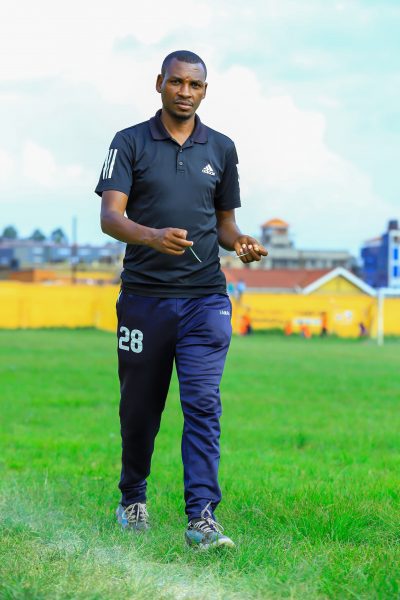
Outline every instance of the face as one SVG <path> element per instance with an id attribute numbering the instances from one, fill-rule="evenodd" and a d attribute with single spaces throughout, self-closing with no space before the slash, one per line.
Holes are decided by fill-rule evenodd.
<path id="1" fill-rule="evenodd" d="M 163 108 L 169 115 L 178 120 L 188 120 L 194 115 L 198 107 L 206 94 L 207 84 L 205 81 L 205 73 L 202 64 L 192 64 L 179 61 L 175 59 L 170 62 L 164 77 L 158 74 L 156 85 L 156 89 L 161 95 Z"/>

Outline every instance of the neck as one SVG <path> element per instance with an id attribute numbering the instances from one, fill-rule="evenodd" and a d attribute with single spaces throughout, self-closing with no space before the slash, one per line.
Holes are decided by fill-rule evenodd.
<path id="1" fill-rule="evenodd" d="M 190 136 L 194 129 L 195 125 L 195 115 L 186 120 L 177 119 L 172 116 L 162 109 L 161 116 L 161 120 L 164 126 L 170 135 L 174 138 L 181 142 L 186 139 Z"/>

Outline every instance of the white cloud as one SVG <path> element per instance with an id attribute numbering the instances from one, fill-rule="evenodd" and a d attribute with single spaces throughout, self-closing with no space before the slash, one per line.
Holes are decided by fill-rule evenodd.
<path id="1" fill-rule="evenodd" d="M 29 140 L 25 142 L 22 153 L 22 175 L 33 183 L 46 188 L 53 188 L 57 190 L 62 186 L 69 185 L 67 186 L 85 185 L 91 175 L 85 171 L 83 167 L 77 164 L 63 165 L 58 164 L 51 151 Z"/>
<path id="2" fill-rule="evenodd" d="M 324 139 L 326 126 L 324 114 L 316 111 L 305 111 L 298 108 L 291 96 L 266 96 L 262 91 L 261 86 L 254 72 L 249 69 L 235 67 L 224 73 L 213 73 L 214 82 L 209 90 L 208 98 L 201 108 L 207 121 L 215 123 L 220 130 L 228 132 L 237 141 L 240 151 L 241 172 L 245 181 L 250 185 L 260 186 L 260 184 L 290 188 L 321 181 L 331 182 L 336 178 L 340 178 L 346 163 L 330 151 Z M 227 94 L 226 90 L 235 90 L 240 84 L 240 94 Z"/>
<path id="3" fill-rule="evenodd" d="M 15 170 L 15 162 L 11 154 L 2 148 L 0 148 L 0 181 L 4 182 L 6 181 L 10 181 L 14 174 Z"/>
<path id="4" fill-rule="evenodd" d="M 319 95 L 314 98 L 316 99 L 315 100 L 316 104 L 323 108 L 333 109 L 337 109 L 341 107 L 342 105 L 340 101 L 337 98 L 329 96 L 323 95 Z"/>
<path id="5" fill-rule="evenodd" d="M 352 164 L 333 152 L 326 143 L 326 119 L 321 112 L 300 110 L 291 96 L 267 96 L 262 91 L 260 83 L 250 69 L 235 67 L 224 73 L 212 73 L 213 82 L 201 111 L 206 121 L 224 131 L 235 140 L 239 154 L 242 191 L 245 209 L 239 213 L 240 223 L 255 232 L 260 224 L 272 214 L 290 220 L 305 241 L 309 235 L 317 245 L 335 247 L 339 245 L 350 246 L 355 250 L 359 241 L 355 233 L 361 224 L 372 233 L 384 214 L 390 214 L 391 207 L 383 202 L 374 192 L 370 177 Z M 240 94 L 233 93 L 240 85 Z M 227 95 L 226 90 L 233 91 Z"/>
<path id="6" fill-rule="evenodd" d="M 9 3 L 4 7 L 0 24 L 0 54 L 10 56 L 9 60 L 2 60 L 0 64 L 0 80 L 17 80 L 60 75 L 75 81 L 95 82 L 103 88 L 117 82 L 117 75 L 125 75 L 118 80 L 120 92 L 124 90 L 121 81 L 127 82 L 132 71 L 122 69 L 128 67 L 121 58 L 112 55 L 112 49 L 116 39 L 131 35 L 139 44 L 150 47 L 176 31 L 191 30 L 191 37 L 202 32 L 209 24 L 213 12 L 210 4 L 187 0 L 179 18 L 167 3 L 161 1 L 146 3 L 128 0 L 118 0 L 111 6 L 108 0 L 89 1 L 71 0 L 55 4 L 49 0 L 37 0 L 34 4 L 26 0 L 16 4 Z"/>
<path id="7" fill-rule="evenodd" d="M 29 102 L 29 83 L 39 78 L 51 78 L 60 95 L 81 86 L 85 107 L 92 101 L 99 106 L 99 130 L 109 131 L 119 111 L 130 112 L 133 122 L 148 118 L 160 104 L 154 87 L 162 56 L 174 48 L 188 45 L 215 65 L 223 63 L 229 50 L 227 40 L 245 39 L 251 46 L 252 29 L 242 26 L 251 23 L 262 23 L 279 27 L 288 20 L 326 17 L 327 6 L 321 1 L 266 0 L 246 5 L 238 0 L 216 2 L 188 0 L 179 15 L 161 0 L 150 3 L 118 0 L 111 6 L 109 0 L 54 2 L 38 0 L 34 3 L 24 0 L 4 6 L 0 23 L 0 55 L 9 59 L 0 61 L 0 80 L 20 82 L 18 96 L 22 102 Z M 375 194 L 370 176 L 331 150 L 326 142 L 327 114 L 334 108 L 345 110 L 339 99 L 321 94 L 315 97 L 314 110 L 305 111 L 299 107 L 295 92 L 290 94 L 282 81 L 260 80 L 253 69 L 234 67 L 229 70 L 210 68 L 208 96 L 199 113 L 207 124 L 230 135 L 235 141 L 239 150 L 241 180 L 245 209 L 240 212 L 240 222 L 254 233 L 260 223 L 274 214 L 290 221 L 304 239 L 323 240 L 328 223 L 328 236 L 342 239 L 341 245 L 359 241 L 354 232 L 362 227 L 375 233 L 380 214 L 390 215 L 391 208 Z M 98 176 L 68 157 L 74 157 L 73 136 L 67 136 L 69 147 L 63 146 L 63 161 L 59 158 L 61 150 L 58 138 L 51 139 L 51 117 L 43 124 L 44 136 L 14 127 L 19 139 L 13 154 L 0 148 L 0 179 L 9 182 L 17 173 L 18 183 L 25 186 L 21 202 L 26 202 L 30 193 L 38 192 L 39 202 L 50 204 L 58 190 L 74 188 L 76 201 L 90 193 Z M 288 54 L 298 64 L 311 68 L 325 61 L 326 55 L 291 46 L 288 36 Z M 273 43 L 255 28 L 256 43 L 264 45 Z M 117 41 L 131 40 L 130 50 L 115 51 Z M 341 9 L 345 3 L 339 2 L 332 6 L 329 14 Z M 2 93 L 0 103 L 10 101 L 10 92 Z M 13 106 L 15 113 L 12 117 L 18 125 L 18 109 Z M 79 143 L 89 147 L 91 141 L 79 139 Z M 107 148 L 97 149 L 101 159 Z M 360 3 L 352 3 L 353 11 L 357 11 Z M 62 107 L 67 110 L 68 104 L 63 97 Z M 78 96 L 73 100 L 79 108 Z"/>

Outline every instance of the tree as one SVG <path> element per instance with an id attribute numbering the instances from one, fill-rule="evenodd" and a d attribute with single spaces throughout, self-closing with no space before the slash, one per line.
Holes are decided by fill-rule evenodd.
<path id="1" fill-rule="evenodd" d="M 18 234 L 16 229 L 14 226 L 10 225 L 4 228 L 3 232 L 1 237 L 5 239 L 9 239 L 9 240 L 18 238 Z"/>
<path id="2" fill-rule="evenodd" d="M 68 243 L 68 239 L 66 235 L 62 229 L 61 228 L 57 228 L 51 233 L 50 238 L 54 243 L 60 244 L 64 243 L 64 244 Z"/>
<path id="3" fill-rule="evenodd" d="M 45 240 L 46 238 L 46 237 L 39 229 L 35 229 L 29 238 L 31 240 L 40 242 Z"/>

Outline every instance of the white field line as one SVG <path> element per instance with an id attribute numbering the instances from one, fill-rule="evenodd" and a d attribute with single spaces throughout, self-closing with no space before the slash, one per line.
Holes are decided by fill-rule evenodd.
<path id="1" fill-rule="evenodd" d="M 205 566 L 204 573 L 198 578 L 194 578 L 189 568 L 182 565 L 164 564 L 151 561 L 145 561 L 139 557 L 137 549 L 133 548 L 129 550 L 117 544 L 110 546 L 102 544 L 90 545 L 74 531 L 63 527 L 63 516 L 59 509 L 49 511 L 47 515 L 41 514 L 32 510 L 32 503 L 27 504 L 20 499 L 4 503 L 4 496 L 1 503 L 13 509 L 2 513 L 7 515 L 7 522 L 26 525 L 39 535 L 35 542 L 42 548 L 59 551 L 71 556 L 80 552 L 84 552 L 85 570 L 92 561 L 97 566 L 102 565 L 112 567 L 124 568 L 129 576 L 126 581 L 149 583 L 161 592 L 170 596 L 175 600 L 244 600 L 244 597 L 235 593 L 229 593 L 218 585 Z M 124 534 L 131 535 L 131 531 Z M 40 534 L 44 535 L 42 540 Z"/>

